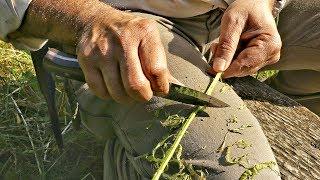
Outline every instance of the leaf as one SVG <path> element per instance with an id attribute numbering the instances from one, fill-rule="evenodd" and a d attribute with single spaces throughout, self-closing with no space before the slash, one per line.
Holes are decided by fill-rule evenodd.
<path id="1" fill-rule="evenodd" d="M 238 141 L 233 144 L 238 148 L 245 149 L 249 147 L 252 147 L 252 144 L 249 143 L 242 139 Z"/>
<path id="2" fill-rule="evenodd" d="M 192 164 L 188 164 L 187 166 L 187 170 L 188 170 L 192 179 L 200 180 L 204 180 L 206 179 L 205 174 L 203 171 L 199 170 L 194 170 L 193 166 Z"/>
<path id="3" fill-rule="evenodd" d="M 231 118 L 227 120 L 227 126 L 229 126 L 229 125 L 234 123 L 238 123 L 238 117 L 236 115 L 232 115 L 232 117 Z"/>
<path id="4" fill-rule="evenodd" d="M 177 114 L 173 115 L 171 115 L 167 117 L 167 119 L 162 122 L 159 122 L 163 125 L 162 126 L 166 127 L 170 127 L 170 129 L 176 128 L 180 126 L 185 120 L 185 118 L 180 116 Z"/>
<path id="5" fill-rule="evenodd" d="M 255 178 L 253 177 L 259 174 L 263 169 L 267 169 L 268 168 L 272 170 L 274 169 L 272 169 L 275 165 L 276 167 L 276 162 L 272 161 L 268 161 L 270 162 L 265 162 L 257 164 L 250 168 L 246 169 L 244 173 L 240 176 L 239 180 L 247 180 Z"/>
<path id="6" fill-rule="evenodd" d="M 234 133 L 242 134 L 242 132 L 240 132 L 248 128 L 253 127 L 253 125 L 251 124 L 247 124 L 245 125 L 240 126 L 242 127 L 232 129 L 228 129 L 229 132 Z"/>
<path id="7" fill-rule="evenodd" d="M 231 146 L 227 146 L 225 152 L 224 159 L 225 157 L 225 163 L 228 165 L 233 165 L 237 164 L 243 166 L 244 166 L 245 163 L 248 162 L 247 158 L 248 154 L 243 155 L 238 157 L 233 157 L 232 154 L 231 150 L 233 145 L 229 145 Z"/>
<path id="8" fill-rule="evenodd" d="M 227 133 L 228 134 L 227 132 L 224 137 L 223 141 L 219 147 L 216 151 L 218 153 L 219 153 L 223 152 L 224 148 L 225 150 L 226 144 Z"/>

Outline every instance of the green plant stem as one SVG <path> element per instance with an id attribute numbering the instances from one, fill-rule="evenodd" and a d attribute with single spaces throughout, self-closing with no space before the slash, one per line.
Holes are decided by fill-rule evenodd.
<path id="1" fill-rule="evenodd" d="M 173 144 L 172 145 L 166 153 L 162 161 L 160 166 L 157 170 L 152 179 L 153 180 L 158 180 L 161 176 L 161 175 L 168 164 L 170 160 L 174 154 L 182 139 L 191 123 L 194 119 L 199 111 L 204 109 L 206 107 L 204 106 L 197 106 L 196 108 L 189 116 L 186 120 L 185 122 L 178 133 Z M 221 77 L 222 73 L 217 73 L 215 77 L 206 91 L 206 94 L 211 95 L 212 91 L 213 93 L 214 88 Z"/>

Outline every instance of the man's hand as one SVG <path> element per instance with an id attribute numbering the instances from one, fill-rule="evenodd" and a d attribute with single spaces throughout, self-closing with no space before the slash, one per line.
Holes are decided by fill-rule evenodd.
<path id="1" fill-rule="evenodd" d="M 96 15 L 93 20 L 93 24 L 88 24 L 85 28 L 78 46 L 77 51 L 78 59 L 85 76 L 86 81 L 93 92 L 102 99 L 112 98 L 119 103 L 128 103 L 133 100 L 144 101 L 150 100 L 153 95 L 153 91 L 163 94 L 167 94 L 169 90 L 169 81 L 168 83 L 169 72 L 167 66 L 165 54 L 156 25 L 154 21 L 145 19 L 117 11 L 120 15 L 115 14 L 111 16 Z"/>
<path id="2" fill-rule="evenodd" d="M 150 100 L 155 92 L 159 95 L 167 94 L 169 90 L 169 80 L 177 82 L 170 74 L 167 68 L 165 53 L 163 48 L 158 30 L 154 21 L 137 17 L 125 12 L 117 10 L 97 0 L 33 0 L 30 5 L 26 14 L 25 20 L 19 31 L 15 32 L 12 36 L 22 34 L 25 36 L 30 36 L 49 39 L 57 43 L 71 48 L 71 52 L 77 49 L 77 53 L 80 65 L 84 73 L 86 81 L 93 92 L 98 96 L 104 99 L 111 98 L 120 103 L 129 103 L 134 100 L 141 101 L 145 101 Z"/>
<path id="3" fill-rule="evenodd" d="M 272 15 L 272 11 L 274 0 L 237 0 L 230 5 L 222 17 L 220 38 L 218 44 L 213 44 L 211 49 L 214 53 L 213 62 L 213 72 L 220 72 L 224 71 L 224 78 L 233 77 L 240 77 L 256 73 L 261 68 L 267 65 L 275 63 L 280 59 L 280 52 L 282 44 L 280 36 L 277 30 L 275 21 Z"/>

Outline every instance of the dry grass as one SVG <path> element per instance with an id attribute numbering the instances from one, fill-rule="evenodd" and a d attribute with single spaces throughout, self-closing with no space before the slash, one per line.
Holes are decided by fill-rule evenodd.
<path id="1" fill-rule="evenodd" d="M 19 51 L 15 50 L 11 45 L 0 42 L 0 125 L 0 179 L 93 179 L 101 179 L 102 171 L 102 160 L 103 144 L 98 142 L 92 135 L 83 130 L 79 131 L 75 131 L 68 125 L 72 117 L 66 100 L 66 96 L 62 88 L 61 83 L 58 83 L 57 99 L 59 108 L 59 113 L 61 121 L 61 127 L 67 131 L 64 136 L 65 148 L 63 152 L 59 152 L 53 138 L 50 126 L 45 102 L 43 97 L 39 90 L 30 57 L 27 52 Z M 28 136 L 26 125 L 29 129 L 30 139 Z M 34 144 L 34 149 L 31 145 L 31 140 Z M 20 116 L 18 110 L 21 110 L 22 114 Z M 13 104 L 17 102 L 18 108 Z M 23 121 L 25 119 L 26 126 Z M 38 160 L 37 164 L 35 156 Z"/>

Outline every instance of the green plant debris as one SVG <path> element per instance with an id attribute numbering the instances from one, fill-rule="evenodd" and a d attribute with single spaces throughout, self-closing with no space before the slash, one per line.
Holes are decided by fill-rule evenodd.
<path id="1" fill-rule="evenodd" d="M 166 173 L 163 173 L 162 177 L 165 179 L 170 180 L 204 180 L 206 179 L 205 173 L 201 170 L 195 170 L 192 164 L 188 164 L 185 162 L 183 162 L 183 170 L 177 173 L 171 175 Z"/>
<path id="2" fill-rule="evenodd" d="M 182 172 L 184 173 L 178 173 L 171 175 L 169 175 L 165 173 L 163 173 L 163 178 L 169 180 L 192 180 L 192 178 L 188 173 Z"/>
<path id="3" fill-rule="evenodd" d="M 229 91 L 233 88 L 227 84 L 224 84 L 222 88 L 220 89 L 220 93 L 224 93 Z"/>
<path id="4" fill-rule="evenodd" d="M 174 137 L 175 134 L 171 134 L 166 136 L 153 148 L 152 153 L 151 155 L 146 155 L 145 157 L 148 161 L 153 163 L 156 166 L 154 167 L 159 167 L 160 164 L 162 159 L 164 156 L 165 151 L 166 147 L 168 147 L 169 140 L 173 137 Z"/>
<path id="5" fill-rule="evenodd" d="M 235 165 L 237 164 L 241 166 L 246 167 L 246 164 L 248 164 L 248 158 L 247 160 L 248 154 L 245 154 L 238 157 L 233 157 L 232 155 L 232 151 L 231 153 L 233 145 L 229 145 L 231 146 L 227 146 L 225 152 L 224 159 L 225 157 L 225 163 L 230 166 L 231 165 Z"/>
<path id="6" fill-rule="evenodd" d="M 238 128 L 228 129 L 229 132 L 234 133 L 242 134 L 242 131 L 248 128 L 253 127 L 253 125 L 252 124 L 248 124 L 246 125 L 242 125 L 242 126 Z"/>
<path id="7" fill-rule="evenodd" d="M 192 164 L 187 164 L 189 165 L 186 165 L 188 172 L 189 170 L 190 176 L 193 178 L 191 179 L 204 180 L 206 179 L 205 173 L 201 170 L 195 170 Z"/>
<path id="8" fill-rule="evenodd" d="M 182 159 L 181 159 L 183 148 L 180 144 L 179 144 L 175 152 L 174 156 L 173 156 L 165 169 L 165 173 L 161 174 L 164 179 L 173 180 L 182 180 L 180 179 L 191 180 L 195 179 L 204 180 L 205 178 L 205 173 L 202 172 L 204 171 L 198 170 L 194 170 L 193 166 L 192 165 L 187 163 Z M 146 159 L 154 164 L 156 168 L 158 168 L 162 160 L 164 153 L 165 149 L 168 149 L 168 145 L 174 135 L 170 135 L 165 138 L 160 142 L 157 145 L 150 156 L 145 156 Z"/>
<path id="9" fill-rule="evenodd" d="M 180 116 L 177 114 L 173 115 L 171 115 L 167 117 L 167 119 L 162 122 L 161 121 L 162 126 L 171 128 L 172 129 L 182 126 L 180 125 L 185 122 L 185 118 Z"/>
<path id="10" fill-rule="evenodd" d="M 201 106 L 197 106 L 193 112 L 191 112 L 191 113 L 185 121 L 175 137 L 173 144 L 171 146 L 166 152 L 164 156 L 164 158 L 162 158 L 160 166 L 157 170 L 153 176 L 152 180 L 158 180 L 161 176 L 165 170 L 168 165 L 168 164 L 176 151 L 176 150 L 180 144 L 181 140 L 184 136 L 186 134 L 187 130 L 191 123 L 194 119 L 199 111 L 203 110 L 206 107 Z M 206 94 L 211 95 L 213 91 L 213 90 L 221 77 L 222 73 L 217 73 L 215 77 L 211 83 L 206 91 Z M 181 91 L 185 91 L 182 89 L 178 90 Z"/>
<path id="11" fill-rule="evenodd" d="M 227 120 L 227 126 L 229 126 L 231 124 L 238 123 L 238 117 L 236 115 L 232 115 L 232 117 L 231 118 Z"/>
<path id="12" fill-rule="evenodd" d="M 199 95 L 200 94 L 196 91 L 194 91 L 186 87 L 181 86 L 179 87 L 175 87 L 176 92 L 179 92 L 180 94 L 184 94 L 194 97 L 198 97 Z"/>
<path id="13" fill-rule="evenodd" d="M 238 148 L 245 149 L 249 147 L 252 147 L 252 144 L 247 142 L 248 141 L 246 141 L 242 139 L 238 141 L 233 144 Z"/>
<path id="14" fill-rule="evenodd" d="M 226 133 L 224 137 L 223 141 L 219 147 L 216 151 L 216 153 L 220 153 L 223 152 L 224 148 L 225 150 L 226 145 L 226 141 L 228 133 Z"/>
<path id="15" fill-rule="evenodd" d="M 202 146 L 201 149 L 204 150 L 208 147 L 206 146 Z"/>
<path id="16" fill-rule="evenodd" d="M 276 166 L 276 162 L 272 161 L 268 161 L 270 162 L 265 162 L 257 164 L 250 168 L 247 168 L 244 173 L 240 176 L 239 180 L 250 180 L 254 178 L 254 176 L 258 175 L 261 171 L 265 169 L 269 169 L 273 170 L 274 166 Z"/>
<path id="17" fill-rule="evenodd" d="M 242 104 L 238 107 L 238 110 L 242 110 L 246 108 L 246 105 L 244 103 Z"/>
<path id="18" fill-rule="evenodd" d="M 279 71 L 277 70 L 269 70 L 267 71 L 259 71 L 256 76 L 255 78 L 259 80 L 260 81 L 265 81 L 266 79 L 271 78 L 277 76 L 277 75 Z"/>

